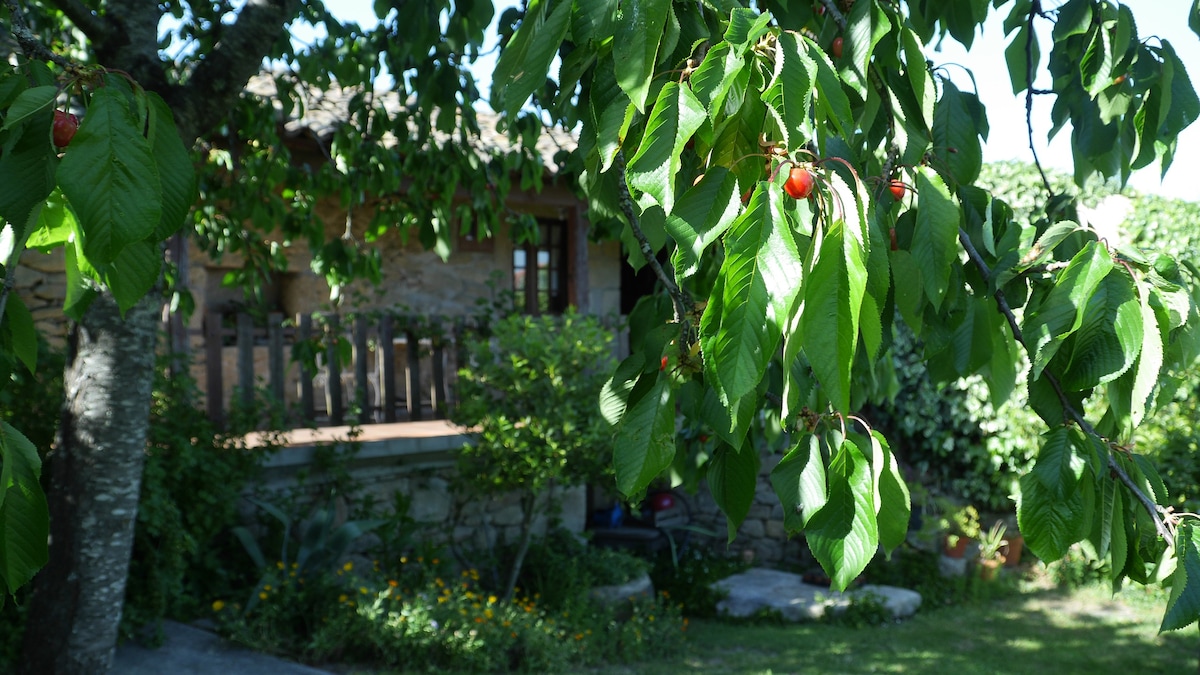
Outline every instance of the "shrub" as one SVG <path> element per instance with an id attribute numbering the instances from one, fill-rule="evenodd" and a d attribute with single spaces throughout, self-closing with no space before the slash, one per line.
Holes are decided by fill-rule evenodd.
<path id="1" fill-rule="evenodd" d="M 651 571 L 651 576 L 655 589 L 673 602 L 680 605 L 684 615 L 695 618 L 709 618 L 717 616 L 717 604 L 725 595 L 712 587 L 713 583 L 746 569 L 747 565 L 741 559 L 713 553 L 691 546 L 675 557 L 668 551 L 660 552 Z"/>

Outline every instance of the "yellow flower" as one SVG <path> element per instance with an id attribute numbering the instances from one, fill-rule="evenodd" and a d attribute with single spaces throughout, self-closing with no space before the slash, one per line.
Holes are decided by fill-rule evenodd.
<path id="1" fill-rule="evenodd" d="M 224 608 L 225 604 L 222 600 L 215 600 L 212 604 L 212 610 L 215 612 L 219 612 Z"/>
<path id="2" fill-rule="evenodd" d="M 284 563 L 281 561 L 277 561 L 276 565 L 277 569 L 281 569 L 280 570 L 284 569 Z"/>
<path id="3" fill-rule="evenodd" d="M 400 562 L 403 566 L 403 564 L 407 564 L 408 561 L 407 558 L 402 556 L 400 559 Z"/>
<path id="4" fill-rule="evenodd" d="M 352 561 L 348 561 L 343 565 L 343 569 L 348 572 L 353 570 L 353 563 Z"/>
<path id="5" fill-rule="evenodd" d="M 338 599 L 339 603 L 343 603 L 347 602 L 348 598 L 349 597 L 345 594 L 341 594 Z"/>
<path id="6" fill-rule="evenodd" d="M 272 590 L 273 590 L 273 588 L 270 584 L 266 584 L 265 586 L 264 584 L 263 590 L 268 592 Z"/>
<path id="7" fill-rule="evenodd" d="M 364 595 L 368 594 L 368 589 L 365 587 L 360 587 L 359 591 L 361 592 L 359 593 Z"/>
<path id="8" fill-rule="evenodd" d="M 269 597 L 268 593 L 264 592 L 260 592 L 258 598 L 259 596 L 260 600 L 265 600 Z"/>
<path id="9" fill-rule="evenodd" d="M 388 583 L 389 587 L 394 588 L 398 587 L 398 581 L 394 580 L 388 580 L 387 584 Z"/>
<path id="10" fill-rule="evenodd" d="M 488 600 L 488 604 L 495 604 L 497 601 L 497 597 L 494 595 L 489 595 Z"/>

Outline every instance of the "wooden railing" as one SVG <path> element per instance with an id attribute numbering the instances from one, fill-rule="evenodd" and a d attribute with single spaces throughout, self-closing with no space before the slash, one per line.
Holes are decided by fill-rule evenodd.
<path id="1" fill-rule="evenodd" d="M 287 322 L 281 313 L 269 314 L 264 325 L 257 325 L 249 314 L 237 314 L 234 327 L 226 327 L 220 313 L 209 313 L 202 330 L 204 347 L 203 385 L 208 416 L 221 427 L 227 419 L 226 399 L 250 407 L 261 384 L 271 400 L 286 407 L 293 424 L 338 426 L 349 423 L 350 410 L 358 410 L 356 422 L 362 424 L 444 418 L 452 404 L 452 378 L 460 361 L 459 347 L 468 328 L 464 318 L 419 322 L 411 317 L 384 314 L 374 318 L 360 315 L 346 320 L 337 315 L 302 314 Z M 226 365 L 232 349 L 234 382 L 226 382 Z M 415 328 L 433 324 L 441 327 L 433 331 Z M 260 357 L 265 349 L 265 369 Z M 345 343 L 350 345 L 348 360 L 346 354 Z M 397 352 L 404 352 L 398 364 Z"/>

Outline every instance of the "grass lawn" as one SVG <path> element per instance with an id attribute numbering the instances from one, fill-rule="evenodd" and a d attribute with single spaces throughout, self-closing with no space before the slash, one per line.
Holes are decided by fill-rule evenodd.
<path id="1" fill-rule="evenodd" d="M 852 628 L 824 624 L 776 625 L 741 625 L 715 621 L 691 621 L 687 655 L 671 660 L 589 670 L 594 675 L 621 675 L 693 673 L 754 675 L 796 673 L 947 673 L 956 675 L 1007 673 L 1026 675 L 1076 673 L 1134 675 L 1197 672 L 1200 643 L 1196 628 L 1159 635 L 1157 630 L 1165 603 L 1165 595 L 1134 588 L 1113 597 L 1105 588 L 1091 587 L 1075 591 L 1037 590 L 981 602 L 920 612 L 908 621 L 874 627 Z"/>

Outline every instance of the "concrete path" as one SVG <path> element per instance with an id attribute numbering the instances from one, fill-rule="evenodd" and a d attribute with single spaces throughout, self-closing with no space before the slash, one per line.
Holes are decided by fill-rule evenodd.
<path id="1" fill-rule="evenodd" d="M 232 645 L 213 633 L 175 622 L 165 621 L 164 626 L 166 642 L 154 650 L 130 642 L 118 647 L 111 672 L 114 675 L 330 675 L 330 672 L 294 663 Z"/>
<path id="2" fill-rule="evenodd" d="M 877 595 L 898 619 L 913 615 L 921 605 L 921 595 L 915 591 L 891 586 L 865 585 L 843 593 L 824 587 L 804 583 L 800 575 L 763 568 L 754 568 L 714 583 L 715 587 L 728 592 L 728 596 L 718 604 L 718 611 L 734 617 L 749 617 L 762 610 L 774 610 L 788 620 L 799 621 L 820 619 L 826 612 L 844 610 L 855 596 L 867 593 Z"/>

